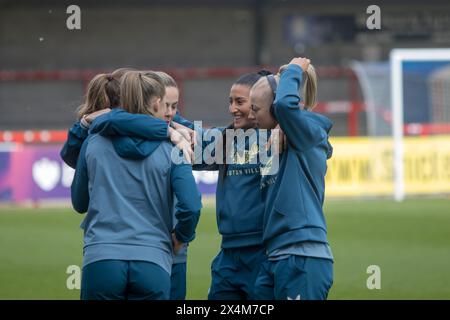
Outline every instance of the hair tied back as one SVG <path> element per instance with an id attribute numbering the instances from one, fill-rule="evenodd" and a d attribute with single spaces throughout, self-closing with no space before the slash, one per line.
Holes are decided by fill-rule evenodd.
<path id="1" fill-rule="evenodd" d="M 258 75 L 263 76 L 267 76 L 273 74 L 273 73 L 267 70 L 263 69 L 264 70 L 259 70 L 261 71 L 257 72 Z"/>

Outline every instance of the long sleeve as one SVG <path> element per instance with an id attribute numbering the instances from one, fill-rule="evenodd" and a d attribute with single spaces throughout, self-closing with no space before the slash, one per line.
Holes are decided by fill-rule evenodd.
<path id="1" fill-rule="evenodd" d="M 291 146 L 297 151 L 303 152 L 320 143 L 323 139 L 327 138 L 327 132 L 322 128 L 320 124 L 307 115 L 308 111 L 301 110 L 299 106 L 300 100 L 299 91 L 301 86 L 302 76 L 302 69 L 298 66 L 292 64 L 282 73 L 274 102 L 274 110 L 276 118 L 281 128 L 286 135 Z"/>
<path id="2" fill-rule="evenodd" d="M 74 178 L 72 182 L 71 189 L 71 198 L 73 207 L 76 211 L 80 213 L 84 213 L 88 210 L 90 198 L 89 195 L 89 184 L 87 163 L 85 157 L 89 139 L 86 139 L 83 144 L 81 148 L 78 160 L 76 167 Z"/>
<path id="3" fill-rule="evenodd" d="M 180 115 L 178 111 L 177 112 L 174 117 L 173 120 L 175 122 L 191 129 L 194 130 L 194 124 L 190 121 L 184 118 Z"/>
<path id="4" fill-rule="evenodd" d="M 122 109 L 117 108 L 96 118 L 92 123 L 90 127 L 90 133 L 98 133 L 104 136 L 131 136 L 148 140 L 159 140 L 159 141 L 168 139 L 168 125 L 165 121 L 148 115 L 127 113 Z"/>
<path id="5" fill-rule="evenodd" d="M 194 147 L 195 160 L 201 159 L 201 164 L 200 161 L 194 161 L 193 170 L 198 171 L 214 171 L 218 170 L 222 164 L 216 163 L 215 159 L 217 148 L 223 148 L 223 144 L 219 141 L 223 138 L 223 132 L 226 128 L 213 128 L 209 129 L 202 129 L 200 133 L 201 143 L 202 144 L 201 153 L 196 151 Z"/>
<path id="6" fill-rule="evenodd" d="M 200 132 L 197 132 L 201 143 L 202 147 L 198 152 L 195 152 L 195 159 L 201 159 L 201 163 L 196 163 L 200 161 L 194 161 L 193 170 L 198 171 L 214 171 L 219 170 L 220 165 L 212 161 L 215 155 L 214 148 L 218 147 L 218 135 L 212 130 L 219 130 L 216 132 L 222 136 L 223 132 L 226 128 L 218 127 L 217 128 L 205 129 L 201 128 Z M 195 131 L 194 123 L 184 118 L 177 112 L 173 119 L 173 121 L 191 129 Z M 204 155 L 209 154 L 210 156 L 205 158 Z"/>
<path id="7" fill-rule="evenodd" d="M 67 165 L 75 169 L 77 162 L 81 147 L 88 135 L 88 129 L 83 127 L 79 120 L 69 129 L 68 134 L 68 138 L 60 152 L 60 156 Z"/>
<path id="8" fill-rule="evenodd" d="M 175 227 L 175 235 L 178 240 L 183 243 L 187 243 L 191 241 L 195 238 L 195 230 L 199 219 L 201 207 L 201 196 L 197 188 L 192 172 L 191 166 L 186 164 L 177 165 L 173 164 L 171 170 L 171 183 L 173 191 L 177 199 L 175 216 L 178 221 L 177 225 Z"/>

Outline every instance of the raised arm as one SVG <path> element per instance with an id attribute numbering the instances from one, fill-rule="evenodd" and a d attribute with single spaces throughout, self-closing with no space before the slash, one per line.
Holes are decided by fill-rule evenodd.
<path id="1" fill-rule="evenodd" d="M 310 117 L 311 112 L 307 111 L 301 110 L 299 105 L 301 100 L 299 93 L 301 87 L 303 70 L 298 64 L 291 63 L 281 75 L 280 81 L 278 86 L 274 103 L 274 110 L 275 116 L 281 128 L 284 132 L 288 140 L 289 145 L 297 151 L 303 152 L 311 148 L 319 143 L 328 136 L 326 127 L 331 127 L 331 122 L 324 117 Z M 321 119 L 323 123 L 318 120 Z"/>

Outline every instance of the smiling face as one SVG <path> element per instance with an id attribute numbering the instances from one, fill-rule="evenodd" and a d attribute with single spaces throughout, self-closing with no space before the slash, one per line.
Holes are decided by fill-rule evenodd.
<path id="1" fill-rule="evenodd" d="M 249 119 L 249 114 L 251 110 L 250 93 L 250 88 L 244 85 L 236 84 L 231 87 L 229 101 L 229 111 L 233 118 L 233 124 L 235 129 L 247 129 L 255 127 L 256 124 L 254 119 Z"/>
<path id="2" fill-rule="evenodd" d="M 165 120 L 169 123 L 172 121 L 177 111 L 179 98 L 179 92 L 178 88 L 174 87 L 166 87 L 165 102 L 167 107 L 164 119 Z"/>

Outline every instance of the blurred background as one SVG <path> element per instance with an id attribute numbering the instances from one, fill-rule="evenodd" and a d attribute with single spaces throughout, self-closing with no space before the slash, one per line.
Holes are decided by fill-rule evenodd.
<path id="1" fill-rule="evenodd" d="M 390 56 L 393 49 L 450 48 L 450 4 L 447 0 L 411 1 L 301 0 L 241 0 L 89 1 L 66 2 L 62 1 L 0 0 L 0 261 L 0 299 L 55 299 L 78 298 L 79 290 L 67 288 L 68 265 L 81 265 L 82 235 L 78 227 L 82 217 L 72 212 L 70 204 L 70 186 L 74 172 L 60 160 L 59 151 L 66 138 L 67 129 L 73 124 L 77 107 L 82 103 L 86 85 L 95 74 L 125 67 L 166 71 L 177 80 L 180 90 L 180 112 L 189 120 L 202 120 L 205 127 L 229 124 L 228 97 L 230 85 L 242 74 L 263 68 L 275 71 L 294 56 L 307 56 L 317 68 L 319 79 L 319 102 L 315 111 L 326 115 L 335 123 L 330 136 L 335 152 L 328 164 L 326 214 L 328 219 L 330 240 L 335 256 L 335 284 L 330 294 L 332 299 L 430 299 L 450 299 L 450 135 L 450 54 L 438 60 L 417 53 L 418 58 L 401 61 L 400 79 L 394 86 L 402 101 L 401 139 L 393 139 L 392 71 Z M 220 245 L 215 219 L 214 198 L 216 175 L 198 171 L 196 179 L 205 199 L 205 207 L 197 239 L 191 246 L 188 269 L 188 298 L 205 299 L 209 284 L 209 266 Z M 66 25 L 68 6 L 75 4 L 81 9 L 81 30 L 69 30 Z M 381 289 L 369 289 L 367 267 L 371 265 L 379 266 L 382 274 Z M 374 4 L 380 7 L 381 29 L 369 30 L 367 7 Z M 404 201 L 393 201 L 396 188 L 395 179 L 401 168 Z M 401 157 L 403 169 L 394 162 L 399 142 L 404 152 Z"/>

